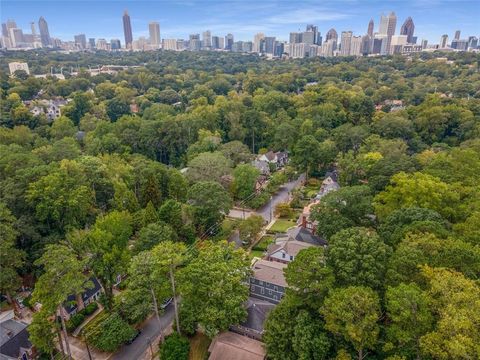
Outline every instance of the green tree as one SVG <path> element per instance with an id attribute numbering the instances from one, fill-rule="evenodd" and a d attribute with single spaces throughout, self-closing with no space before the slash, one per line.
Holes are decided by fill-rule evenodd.
<path id="1" fill-rule="evenodd" d="M 62 116 L 54 121 L 50 129 L 50 134 L 53 139 L 58 140 L 62 139 L 65 137 L 73 137 L 76 132 L 76 128 L 73 122 L 67 116 Z"/>
<path id="2" fill-rule="evenodd" d="M 430 306 L 430 301 L 428 297 L 417 285 L 412 283 L 407 285 L 402 283 L 396 287 L 389 287 L 386 292 L 386 307 L 387 315 L 390 320 L 387 329 L 387 337 L 388 341 L 384 347 L 386 350 L 395 349 L 397 353 L 412 357 L 420 358 L 420 354 L 419 341 L 421 337 L 431 330 L 434 318 Z"/>
<path id="3" fill-rule="evenodd" d="M 66 330 L 62 307 L 68 296 L 72 294 L 79 294 L 91 285 L 84 274 L 85 262 L 79 261 L 73 250 L 63 245 L 47 245 L 43 256 L 34 263 L 38 266 L 42 266 L 44 271 L 37 281 L 35 287 L 32 297 L 32 302 L 38 302 L 42 304 L 42 310 L 50 315 L 55 314 L 59 316 L 61 320 L 63 335 L 68 356 L 72 358 L 70 347 Z M 43 320 L 39 316 L 38 320 Z"/>
<path id="4" fill-rule="evenodd" d="M 327 250 L 327 263 L 332 269 L 336 279 L 337 284 L 345 286 L 354 285 L 360 285 L 367 286 L 378 289 L 382 287 L 387 260 L 389 253 L 389 248 L 379 237 L 374 230 L 358 227 L 343 230 L 335 234 L 330 240 Z"/>
<path id="5" fill-rule="evenodd" d="M 246 240 L 250 243 L 256 241 L 258 236 L 263 228 L 264 220 L 262 216 L 256 214 L 252 214 L 246 219 L 240 222 L 238 226 L 239 231 L 241 239 Z"/>
<path id="6" fill-rule="evenodd" d="M 106 110 L 109 118 L 114 122 L 122 116 L 130 113 L 130 107 L 129 102 L 116 96 L 110 100 L 107 101 L 107 103 Z"/>
<path id="7" fill-rule="evenodd" d="M 248 256 L 241 250 L 234 250 L 233 245 L 222 242 L 217 243 L 205 242 L 199 250 L 198 254 L 185 268 L 181 269 L 179 276 L 179 292 L 182 298 L 181 306 L 182 310 L 192 314 L 195 321 L 208 337 L 213 337 L 219 332 L 227 329 L 231 324 L 237 324 L 246 318 L 246 311 L 242 305 L 247 299 L 249 291 L 246 282 L 250 273 Z"/>
<path id="8" fill-rule="evenodd" d="M 324 328 L 322 323 L 319 319 L 315 318 L 307 311 L 301 310 L 296 318 L 296 322 L 292 341 L 293 349 L 297 356 L 297 359 L 302 360 L 316 360 L 329 359 L 331 343 L 331 341 Z"/>
<path id="9" fill-rule="evenodd" d="M 304 135 L 297 143 L 294 149 L 293 160 L 294 163 L 299 169 L 307 174 L 307 176 L 317 169 L 320 159 L 320 155 L 319 151 L 320 147 L 320 143 L 311 135 Z"/>
<path id="10" fill-rule="evenodd" d="M 323 300 L 327 294 L 333 287 L 335 280 L 331 269 L 326 266 L 326 260 L 323 247 L 311 247 L 300 251 L 293 261 L 289 263 L 287 267 L 284 271 L 285 277 L 289 286 L 286 292 L 292 292 L 304 301 L 308 305 L 312 308 L 316 308 Z"/>
<path id="11" fill-rule="evenodd" d="M 229 195 L 219 183 L 211 181 L 206 181 L 202 182 L 198 182 L 191 186 L 188 192 L 189 203 L 193 206 L 196 224 L 204 231 L 208 229 L 221 220 L 224 215 L 228 213 L 232 205 L 232 201 Z"/>
<path id="12" fill-rule="evenodd" d="M 366 355 L 365 350 L 374 349 L 378 339 L 379 331 L 379 326 L 377 322 L 380 318 L 380 308 L 378 295 L 374 291 L 366 287 L 351 286 L 353 287 L 334 289 L 326 299 L 320 311 L 325 320 L 325 328 L 334 334 L 342 337 L 352 344 L 357 353 L 358 360 L 364 359 Z"/>
<path id="13" fill-rule="evenodd" d="M 204 152 L 206 153 L 201 153 L 188 162 L 187 178 L 192 182 L 209 181 L 216 181 L 220 183 L 222 182 L 222 177 L 231 173 L 232 167 L 232 162 L 219 152 Z"/>
<path id="14" fill-rule="evenodd" d="M 259 170 L 248 164 L 241 164 L 234 169 L 233 174 L 234 180 L 232 184 L 232 191 L 236 199 L 242 200 L 248 197 L 254 193 L 256 189 L 256 183 L 257 179 L 260 174 Z"/>
<path id="15" fill-rule="evenodd" d="M 12 295 L 20 286 L 22 282 L 18 272 L 24 266 L 25 252 L 15 247 L 15 243 L 19 232 L 15 228 L 15 224 L 16 220 L 4 203 L 0 203 L 0 270 L 0 289 L 1 293 L 6 295 L 8 302 L 14 306 L 17 304 L 13 301 Z"/>
<path id="16" fill-rule="evenodd" d="M 189 360 L 190 343 L 188 339 L 175 332 L 170 335 L 166 337 L 164 342 L 160 346 L 160 358 L 163 360 Z"/>
<path id="17" fill-rule="evenodd" d="M 42 310 L 33 314 L 32 321 L 28 328 L 29 339 L 36 349 L 42 353 L 48 354 L 52 357 L 53 353 L 55 350 L 55 324 L 49 319 L 51 315 L 46 311 Z"/>

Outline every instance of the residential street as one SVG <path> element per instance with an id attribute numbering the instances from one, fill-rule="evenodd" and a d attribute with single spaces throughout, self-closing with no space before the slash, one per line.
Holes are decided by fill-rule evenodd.
<path id="1" fill-rule="evenodd" d="M 230 210 L 228 216 L 232 218 L 243 219 L 248 217 L 252 214 L 255 213 L 262 216 L 268 223 L 272 220 L 275 207 L 278 203 L 286 202 L 288 200 L 290 192 L 297 187 L 303 182 L 305 178 L 305 174 L 301 174 L 297 179 L 286 183 L 280 187 L 279 191 L 274 195 L 270 201 L 256 211 L 248 210 L 243 211 L 242 209 L 236 208 Z"/>
<path id="2" fill-rule="evenodd" d="M 124 360 L 141 359 L 146 351 L 150 352 L 149 345 L 151 341 L 154 354 L 158 349 L 155 341 L 160 334 L 158 322 L 155 316 L 153 316 L 147 320 L 141 330 L 142 331 L 140 335 L 132 344 L 123 346 L 117 353 L 113 355 L 111 359 L 116 360 Z M 172 302 L 165 310 L 165 312 L 161 317 L 161 326 L 163 332 L 172 324 L 174 317 L 174 307 Z"/>
<path id="3" fill-rule="evenodd" d="M 293 180 L 284 184 L 279 190 L 272 198 L 269 202 L 255 212 L 260 215 L 268 222 L 270 222 L 274 216 L 273 213 L 277 204 L 288 201 L 289 196 L 291 191 L 298 186 L 303 182 L 305 178 L 305 174 L 301 174 L 296 180 Z"/>

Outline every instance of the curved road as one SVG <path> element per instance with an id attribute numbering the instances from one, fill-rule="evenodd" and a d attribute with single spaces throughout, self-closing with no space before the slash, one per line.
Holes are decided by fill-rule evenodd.
<path id="1" fill-rule="evenodd" d="M 160 334 L 160 330 L 158 322 L 155 316 L 152 316 L 146 321 L 141 329 L 141 333 L 132 344 L 125 345 L 116 353 L 110 358 L 114 360 L 126 360 L 141 359 L 143 354 L 147 351 L 149 351 L 149 343 L 155 341 Z M 164 314 L 160 318 L 161 327 L 163 331 L 170 326 L 174 318 L 174 308 L 172 303 L 166 307 Z M 152 351 L 156 352 L 158 349 L 154 346 Z"/>

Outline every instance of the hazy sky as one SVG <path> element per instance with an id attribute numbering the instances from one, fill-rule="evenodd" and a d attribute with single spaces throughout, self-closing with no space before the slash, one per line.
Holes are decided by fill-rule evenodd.
<path id="1" fill-rule="evenodd" d="M 43 15 L 48 23 L 51 36 L 58 37 L 64 40 L 73 40 L 73 35 L 83 33 L 88 37 L 118 38 L 123 42 L 122 14 L 126 8 L 130 12 L 134 38 L 141 36 L 148 36 L 148 22 L 159 21 L 162 38 L 188 38 L 189 33 L 200 33 L 208 29 L 215 35 L 223 36 L 230 32 L 234 34 L 236 40 L 251 40 L 256 32 L 263 32 L 267 35 L 275 36 L 281 40 L 288 40 L 289 32 L 304 29 L 307 23 L 317 24 L 323 36 L 332 26 L 339 32 L 351 29 L 357 36 L 366 33 L 368 23 L 371 17 L 375 22 L 375 31 L 377 31 L 380 15 L 394 10 L 397 15 L 397 34 L 406 17 L 411 16 L 416 26 L 415 33 L 420 39 L 425 38 L 434 43 L 438 43 L 441 35 L 447 33 L 452 38 L 455 30 L 462 29 L 462 38 L 471 35 L 480 36 L 480 0 L 461 1 L 453 0 L 421 0 L 385 1 L 369 0 L 303 1 L 290 0 L 270 1 L 225 1 L 211 0 L 207 1 L 187 0 L 172 1 L 158 0 L 119 1 L 115 0 L 62 0 L 1 0 L 1 20 L 14 19 L 19 27 L 29 34 L 31 21 L 35 21 L 38 30 L 38 18 Z"/>

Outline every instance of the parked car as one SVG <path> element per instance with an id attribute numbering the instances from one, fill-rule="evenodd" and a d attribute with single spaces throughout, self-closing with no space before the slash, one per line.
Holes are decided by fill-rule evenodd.
<path id="1" fill-rule="evenodd" d="M 173 300 L 173 298 L 169 298 L 165 300 L 160 306 L 161 309 L 165 309 Z"/>

